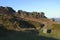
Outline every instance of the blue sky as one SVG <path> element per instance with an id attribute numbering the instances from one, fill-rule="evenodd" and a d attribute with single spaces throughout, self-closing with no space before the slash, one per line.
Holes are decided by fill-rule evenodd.
<path id="1" fill-rule="evenodd" d="M 0 0 L 0 6 L 7 6 L 11 7 L 15 10 L 17 11 L 18 10 L 22 10 L 30 12 L 35 11 L 40 12 L 44 12 L 47 17 L 50 18 L 55 17 L 57 17 L 55 18 L 60 17 L 60 0 Z"/>

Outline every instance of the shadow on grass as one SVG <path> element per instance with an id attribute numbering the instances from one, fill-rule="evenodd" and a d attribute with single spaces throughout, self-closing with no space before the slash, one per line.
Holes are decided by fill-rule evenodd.
<path id="1" fill-rule="evenodd" d="M 35 30 L 27 31 L 21 32 L 23 31 L 17 32 L 19 31 L 9 31 L 5 30 L 4 32 L 0 32 L 0 40 L 56 40 L 58 39 L 46 37 L 42 36 L 38 36 L 38 32 Z"/>

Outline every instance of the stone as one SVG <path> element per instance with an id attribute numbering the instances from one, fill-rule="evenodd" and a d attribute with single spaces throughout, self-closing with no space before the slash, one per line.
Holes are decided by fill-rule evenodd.
<path id="1" fill-rule="evenodd" d="M 43 33 L 51 33 L 52 30 L 50 29 L 43 29 Z"/>

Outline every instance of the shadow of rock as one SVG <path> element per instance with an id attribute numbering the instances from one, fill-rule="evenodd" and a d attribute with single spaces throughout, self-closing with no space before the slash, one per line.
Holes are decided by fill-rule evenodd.
<path id="1" fill-rule="evenodd" d="M 36 27 L 32 24 L 26 21 L 22 20 L 19 21 L 20 25 L 18 25 L 22 28 L 34 28 Z"/>
<path id="2" fill-rule="evenodd" d="M 25 31 L 21 32 L 23 31 L 17 32 L 19 31 L 15 31 L 9 30 L 11 31 L 6 31 L 2 33 L 2 35 L 5 34 L 4 36 L 0 36 L 0 40 L 56 40 L 58 39 L 46 37 L 42 36 L 39 36 L 37 31 L 35 30 L 27 31 Z"/>

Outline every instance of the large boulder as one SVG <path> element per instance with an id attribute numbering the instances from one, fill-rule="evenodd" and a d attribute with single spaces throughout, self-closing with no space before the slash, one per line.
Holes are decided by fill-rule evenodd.
<path id="1" fill-rule="evenodd" d="M 5 7 L 5 9 L 8 11 L 6 12 L 10 14 L 15 13 L 15 9 L 14 11 L 13 8 L 9 7 Z"/>
<path id="2" fill-rule="evenodd" d="M 5 14 L 14 14 L 15 13 L 15 9 L 14 11 L 11 7 L 6 7 L 0 6 L 0 15 Z"/>

